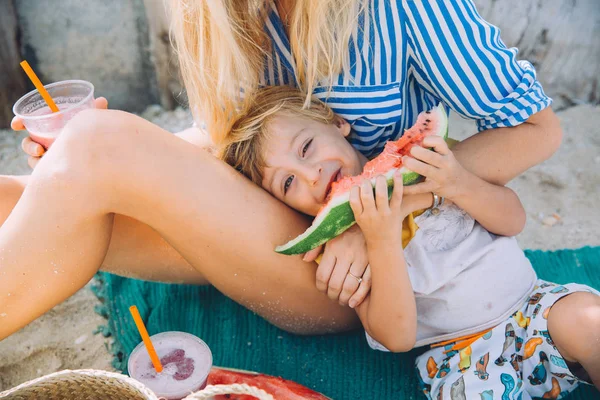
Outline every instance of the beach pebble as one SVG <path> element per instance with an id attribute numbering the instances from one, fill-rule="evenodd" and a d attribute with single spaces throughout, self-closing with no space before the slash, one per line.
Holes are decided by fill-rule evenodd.
<path id="1" fill-rule="evenodd" d="M 80 336 L 75 340 L 75 342 L 74 343 L 78 345 L 86 341 L 88 336 L 85 334 Z"/>
<path id="2" fill-rule="evenodd" d="M 554 216 L 555 215 L 546 217 L 542 220 L 542 224 L 546 226 L 551 227 L 556 224 L 559 220 Z"/>

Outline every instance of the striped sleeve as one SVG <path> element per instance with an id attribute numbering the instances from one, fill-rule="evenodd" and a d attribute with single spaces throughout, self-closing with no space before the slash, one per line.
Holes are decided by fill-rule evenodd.
<path id="1" fill-rule="evenodd" d="M 529 62 L 516 60 L 516 48 L 507 48 L 499 37 L 500 30 L 487 22 L 479 15 L 472 0 L 433 1 L 402 1 L 404 22 L 409 48 L 408 56 L 411 74 L 422 88 L 441 100 L 460 115 L 477 121 L 479 131 L 495 128 L 515 126 L 524 122 L 532 115 L 549 106 L 553 100 L 546 96 L 536 76 L 535 69 Z"/>

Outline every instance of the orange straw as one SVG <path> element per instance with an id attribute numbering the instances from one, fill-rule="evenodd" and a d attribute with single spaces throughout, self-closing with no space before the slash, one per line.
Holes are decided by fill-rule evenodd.
<path id="1" fill-rule="evenodd" d="M 42 84 L 40 80 L 35 73 L 28 63 L 28 62 L 24 60 L 20 64 L 40 94 L 53 113 L 59 112 L 58 108 L 49 94 Z"/>
<path id="2" fill-rule="evenodd" d="M 136 306 L 134 305 L 129 307 L 130 313 L 131 313 L 140 334 L 142 338 L 155 369 L 159 373 L 163 371 L 163 367 L 158 357 L 142 319 Z"/>

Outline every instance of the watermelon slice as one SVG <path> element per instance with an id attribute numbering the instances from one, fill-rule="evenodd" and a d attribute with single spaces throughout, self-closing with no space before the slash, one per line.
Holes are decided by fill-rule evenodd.
<path id="1" fill-rule="evenodd" d="M 381 154 L 366 164 L 361 175 L 350 177 L 346 177 L 333 184 L 326 203 L 316 216 L 311 226 L 303 233 L 294 239 L 283 245 L 276 247 L 275 252 L 288 255 L 301 254 L 311 250 L 334 238 L 352 226 L 355 222 L 354 216 L 349 203 L 349 195 L 351 187 L 361 182 L 365 178 L 369 178 L 374 187 L 377 175 L 386 175 L 390 195 L 393 188 L 393 174 L 400 168 L 402 172 L 404 186 L 416 183 L 421 179 L 420 175 L 402 166 L 402 157 L 408 154 L 413 146 L 421 143 L 426 136 L 437 135 L 447 139 L 448 125 L 448 118 L 444 108 L 441 104 L 429 111 L 420 113 L 414 126 L 404 132 L 400 139 L 386 143 L 385 147 Z"/>
<path id="2" fill-rule="evenodd" d="M 304 386 L 292 381 L 278 377 L 247 371 L 218 367 L 213 367 L 207 379 L 207 385 L 214 385 L 247 384 L 259 388 L 272 395 L 274 399 L 281 400 L 330 400 L 329 398 Z M 215 400 L 254 400 L 255 396 L 234 394 L 222 395 L 215 396 Z"/>

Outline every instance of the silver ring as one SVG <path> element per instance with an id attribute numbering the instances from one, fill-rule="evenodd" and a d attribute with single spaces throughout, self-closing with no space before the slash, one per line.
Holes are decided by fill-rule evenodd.
<path id="1" fill-rule="evenodd" d="M 362 283 L 363 279 L 362 277 L 358 277 L 353 274 L 350 272 L 349 272 L 346 274 L 352 277 L 357 280 L 359 285 Z"/>

